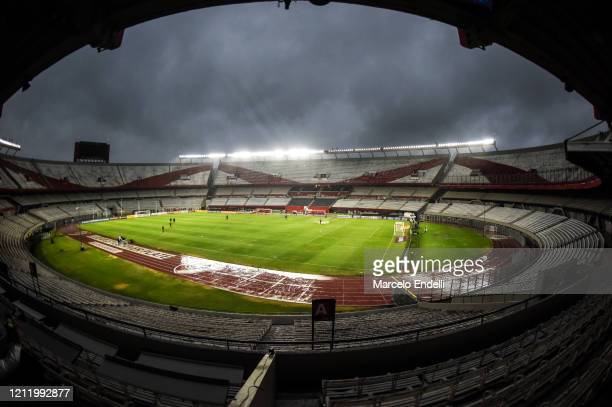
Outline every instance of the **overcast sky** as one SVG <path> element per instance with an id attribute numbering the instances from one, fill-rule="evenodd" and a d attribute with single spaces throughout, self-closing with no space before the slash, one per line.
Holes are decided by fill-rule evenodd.
<path id="1" fill-rule="evenodd" d="M 0 124 L 0 137 L 13 139 L 23 144 L 22 155 L 70 161 L 74 140 L 111 142 L 111 161 L 170 161 L 180 154 L 301 147 L 314 148 L 396 145 L 469 140 L 486 136 L 495 136 L 501 149 L 557 142 L 593 123 L 591 106 L 579 95 L 566 93 L 561 82 L 538 67 L 495 44 L 485 51 L 460 48 L 456 28 L 415 16 L 359 6 L 332 4 L 322 8 L 299 2 L 288 12 L 269 3 L 212 8 L 174 15 L 127 29 L 121 49 L 99 53 L 89 47 L 77 51 L 35 78 L 30 89 L 6 102 Z"/>

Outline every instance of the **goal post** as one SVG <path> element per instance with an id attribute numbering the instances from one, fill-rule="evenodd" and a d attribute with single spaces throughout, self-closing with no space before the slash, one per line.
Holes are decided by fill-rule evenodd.
<path id="1" fill-rule="evenodd" d="M 309 215 L 320 216 L 324 216 L 329 212 L 323 209 L 311 209 L 307 208 L 305 213 Z"/>
<path id="2" fill-rule="evenodd" d="M 397 242 L 401 242 L 406 241 L 409 236 L 410 232 L 411 226 L 410 222 L 406 222 L 400 221 L 394 223 L 394 236 Z"/>
<path id="3" fill-rule="evenodd" d="M 134 216 L 137 217 L 144 217 L 151 216 L 151 211 L 149 210 L 141 210 L 137 211 L 134 211 Z"/>

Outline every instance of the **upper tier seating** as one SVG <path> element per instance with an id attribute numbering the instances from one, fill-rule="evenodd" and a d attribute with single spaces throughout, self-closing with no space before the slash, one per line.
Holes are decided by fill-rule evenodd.
<path id="1" fill-rule="evenodd" d="M 19 188 L 17 184 L 9 177 L 7 173 L 4 172 L 2 167 L 0 164 L 0 190 L 12 190 L 17 189 Z"/>
<path id="2" fill-rule="evenodd" d="M 471 154 L 461 154 L 457 155 L 449 171 L 442 182 L 446 184 L 488 184 L 505 185 L 546 184 L 550 183 L 563 184 L 590 181 L 595 181 L 595 176 L 565 159 L 565 153 L 563 145 L 555 145 L 540 148 Z"/>
<path id="3" fill-rule="evenodd" d="M 402 157 L 393 158 L 341 159 L 300 160 L 256 161 L 239 161 L 221 162 L 215 181 L 215 185 L 255 184 L 315 184 L 338 183 L 362 184 L 401 183 L 431 183 L 445 162 L 447 158 L 434 157 L 424 158 Z"/>
<path id="4" fill-rule="evenodd" d="M 206 186 L 212 169 L 211 164 L 115 164 L 57 162 L 16 158 L 5 156 L 0 156 L 0 189 L 23 189 L 27 190 L 38 189 L 64 190 L 71 191 L 88 188 L 129 188 L 134 189 L 191 186 Z"/>

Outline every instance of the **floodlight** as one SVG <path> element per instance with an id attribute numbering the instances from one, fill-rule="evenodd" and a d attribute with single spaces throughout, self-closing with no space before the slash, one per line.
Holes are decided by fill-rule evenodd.
<path id="1" fill-rule="evenodd" d="M 0 147 L 8 148 L 10 149 L 17 150 L 21 150 L 21 146 L 18 144 L 0 138 Z"/>

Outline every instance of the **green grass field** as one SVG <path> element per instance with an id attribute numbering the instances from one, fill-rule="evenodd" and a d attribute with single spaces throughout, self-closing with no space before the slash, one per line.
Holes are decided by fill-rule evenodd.
<path id="1" fill-rule="evenodd" d="M 311 310 L 307 305 L 273 301 L 237 294 L 191 282 L 165 273 L 156 271 L 116 257 L 90 246 L 82 252 L 78 241 L 65 236 L 56 236 L 53 244 L 48 240 L 42 241 L 35 249 L 35 255 L 56 270 L 71 278 L 92 286 L 114 293 L 154 302 L 191 308 L 244 313 L 301 313 Z"/>
<path id="2" fill-rule="evenodd" d="M 133 239 L 135 243 L 153 248 L 233 263 L 286 271 L 331 275 L 362 275 L 364 265 L 364 250 L 369 249 L 403 248 L 404 244 L 394 242 L 393 232 L 394 220 L 348 219 L 331 217 L 325 218 L 289 215 L 286 220 L 284 215 L 276 214 L 268 215 L 230 214 L 228 221 L 223 213 L 194 213 L 175 215 L 177 222 L 169 227 L 169 216 L 154 216 L 83 225 L 83 229 L 113 238 L 119 235 Z M 319 225 L 320 220 L 328 223 Z M 162 233 L 162 225 L 166 231 Z"/>
<path id="3" fill-rule="evenodd" d="M 421 222 L 419 235 L 413 238 L 412 246 L 422 255 L 426 258 L 448 258 L 452 260 L 456 258 L 475 258 L 487 252 L 492 246 L 491 240 L 483 234 L 473 229 L 449 224 L 441 224 L 425 222 Z"/>
<path id="4" fill-rule="evenodd" d="M 405 243 L 394 243 L 392 220 L 348 219 L 330 217 L 321 219 L 329 224 L 319 224 L 319 217 L 266 215 L 230 214 L 227 221 L 224 214 L 214 213 L 176 214 L 177 222 L 169 229 L 169 216 L 146 217 L 83 225 L 83 229 L 114 238 L 118 235 L 133 239 L 135 243 L 163 250 L 195 255 L 212 259 L 288 271 L 333 275 L 359 275 L 363 273 L 364 251 L 368 249 L 402 249 Z M 149 301 L 178 306 L 223 311 L 253 313 L 284 313 L 307 312 L 309 306 L 276 301 L 269 301 L 237 294 L 191 282 L 129 262 L 92 247 L 83 252 L 79 252 L 79 241 L 59 235 L 53 245 L 46 239 L 35 248 L 35 254 L 53 268 L 76 280 L 108 291 Z M 477 231 L 452 225 L 422 223 L 422 233 L 413 243 L 425 251 L 440 248 L 466 248 L 472 250 L 474 256 L 482 254 L 491 246 L 490 240 Z M 339 311 L 355 310 L 345 307 Z M 160 232 L 162 224 L 167 232 Z"/>

